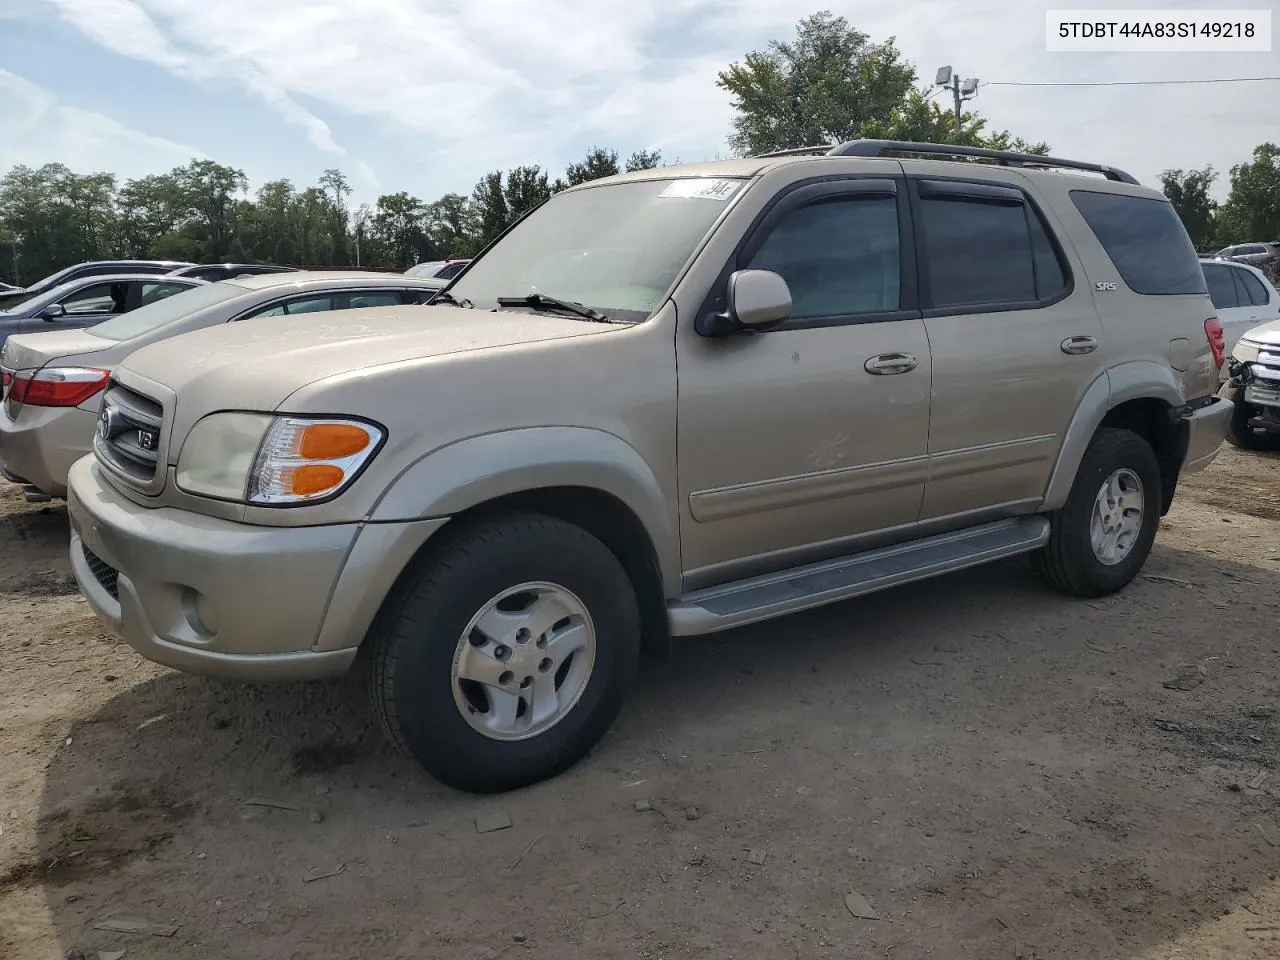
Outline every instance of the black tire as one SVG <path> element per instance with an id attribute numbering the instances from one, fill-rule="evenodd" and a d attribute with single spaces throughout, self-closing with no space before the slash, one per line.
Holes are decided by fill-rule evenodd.
<path id="1" fill-rule="evenodd" d="M 1248 420 L 1257 414 L 1256 409 L 1237 400 L 1235 404 L 1226 434 L 1227 441 L 1237 448 L 1251 451 L 1266 452 L 1280 451 L 1280 434 L 1268 432 L 1259 432 L 1249 427 Z"/>
<path id="2" fill-rule="evenodd" d="M 375 711 L 389 739 L 435 778 L 456 789 L 476 793 L 498 793 L 526 786 L 559 774 L 577 762 L 602 738 L 617 715 L 637 667 L 642 636 L 636 594 L 620 562 L 604 544 L 582 529 L 555 518 L 534 514 L 502 516 L 456 534 L 406 572 L 371 632 L 370 694 Z M 508 588 L 539 580 L 566 588 L 582 601 L 596 630 L 595 664 L 576 705 L 547 731 L 524 740 L 496 740 L 473 729 L 455 704 L 452 679 L 453 659 L 466 626 L 492 598 Z"/>
<path id="3" fill-rule="evenodd" d="M 1154 452 L 1146 440 L 1131 431 L 1103 427 L 1095 435 L 1085 453 L 1066 503 L 1062 509 L 1050 515 L 1051 532 L 1049 542 L 1038 554 L 1038 566 L 1050 584 L 1065 594 L 1081 597 L 1098 597 L 1117 592 L 1131 582 L 1145 563 L 1155 539 L 1159 523 L 1162 487 L 1161 472 Z M 1104 482 L 1113 472 L 1126 468 L 1133 471 L 1141 481 L 1143 492 L 1143 515 L 1137 539 L 1127 556 L 1115 565 L 1106 565 L 1095 556 L 1090 537 L 1090 526 L 1096 497 Z"/>

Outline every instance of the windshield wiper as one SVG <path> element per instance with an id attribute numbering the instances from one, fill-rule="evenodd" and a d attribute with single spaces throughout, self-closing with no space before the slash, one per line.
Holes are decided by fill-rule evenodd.
<path id="1" fill-rule="evenodd" d="M 430 305 L 441 303 L 446 303 L 460 307 L 467 308 L 474 308 L 474 305 L 470 299 L 464 298 L 460 301 L 456 299 L 453 295 L 446 290 L 440 290 L 429 302 Z"/>
<path id="2" fill-rule="evenodd" d="M 538 293 L 532 293 L 521 297 L 499 297 L 496 302 L 499 307 L 526 306 L 536 309 L 548 309 L 565 311 L 594 322 L 611 323 L 617 322 L 604 313 L 577 302 L 568 301 Z"/>

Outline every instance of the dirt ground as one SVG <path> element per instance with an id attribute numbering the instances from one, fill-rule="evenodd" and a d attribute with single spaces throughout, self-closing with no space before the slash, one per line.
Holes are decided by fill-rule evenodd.
<path id="1" fill-rule="evenodd" d="M 678 643 L 668 660 L 648 665 L 616 728 L 588 759 L 562 778 L 513 795 L 478 799 L 439 787 L 385 746 L 367 710 L 358 678 L 327 685 L 252 688 L 187 677 L 144 662 L 91 617 L 67 573 L 65 508 L 24 504 L 11 486 L 0 492 L 0 958 L 210 958 L 461 958 L 744 958 L 1254 960 L 1280 955 L 1280 458 L 1228 450 L 1211 469 L 1184 485 L 1143 577 L 1117 598 L 1072 602 L 1045 589 L 1024 561 L 1006 563 L 729 634 Z M 880 919 L 853 916 L 846 895 L 863 897 Z M 510 828 L 480 833 L 476 824 L 496 817 Z"/>

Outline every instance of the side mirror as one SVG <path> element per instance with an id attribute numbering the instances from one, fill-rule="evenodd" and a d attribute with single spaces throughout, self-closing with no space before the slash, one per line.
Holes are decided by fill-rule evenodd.
<path id="1" fill-rule="evenodd" d="M 791 314 L 793 304 L 789 288 L 784 278 L 772 271 L 748 269 L 734 272 L 728 279 L 724 312 L 700 317 L 694 328 L 703 336 L 720 337 L 742 332 L 752 333 L 787 319 Z"/>
<path id="2" fill-rule="evenodd" d="M 40 318 L 47 322 L 51 322 L 66 315 L 66 310 L 64 306 L 60 304 L 50 304 L 42 309 L 39 314 Z"/>

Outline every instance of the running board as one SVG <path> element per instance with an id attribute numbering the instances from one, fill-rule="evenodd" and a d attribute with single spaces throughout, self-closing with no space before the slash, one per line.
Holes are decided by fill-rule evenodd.
<path id="1" fill-rule="evenodd" d="M 667 604 L 671 635 L 684 636 L 716 632 L 836 602 L 1037 550 L 1049 540 L 1049 522 L 1043 516 L 1029 516 L 985 525 L 696 591 Z"/>

